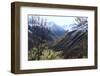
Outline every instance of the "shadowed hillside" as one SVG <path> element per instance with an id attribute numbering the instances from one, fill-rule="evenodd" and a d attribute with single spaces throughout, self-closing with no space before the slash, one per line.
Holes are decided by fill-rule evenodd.
<path id="1" fill-rule="evenodd" d="M 64 58 L 80 58 L 84 57 L 82 56 L 87 57 L 87 46 L 88 48 L 87 43 L 87 32 L 83 32 L 75 30 L 76 31 L 69 32 L 58 44 L 54 46 L 54 49 L 58 51 L 61 50 L 64 52 Z"/>

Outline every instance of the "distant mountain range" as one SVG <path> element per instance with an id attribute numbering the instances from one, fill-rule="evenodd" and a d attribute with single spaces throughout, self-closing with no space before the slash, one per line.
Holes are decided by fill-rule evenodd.
<path id="1" fill-rule="evenodd" d="M 53 22 L 49 22 L 47 25 L 47 26 L 52 32 L 53 33 L 56 35 L 57 35 L 57 37 L 64 35 L 65 31 L 64 28 L 58 25 Z"/>

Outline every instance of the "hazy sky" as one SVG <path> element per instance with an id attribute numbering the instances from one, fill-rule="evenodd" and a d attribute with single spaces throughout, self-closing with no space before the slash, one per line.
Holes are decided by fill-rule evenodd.
<path id="1" fill-rule="evenodd" d="M 28 18 L 28 20 L 32 20 L 32 17 L 35 17 L 37 20 L 39 16 L 41 21 L 41 19 L 45 20 L 46 19 L 48 23 L 50 22 L 54 23 L 59 26 L 65 29 L 66 30 L 67 30 L 71 31 L 74 26 L 78 26 L 73 24 L 77 23 L 76 24 L 78 23 L 75 21 L 75 18 L 77 17 L 73 16 L 40 16 L 36 15 L 38 16 L 34 15 L 29 15 Z M 85 19 L 86 21 L 86 17 L 82 17 L 83 21 Z M 49 25 L 48 24 L 48 26 L 49 26 Z"/>
<path id="2" fill-rule="evenodd" d="M 47 22 L 54 22 L 58 25 L 60 26 L 67 25 L 74 23 L 75 23 L 75 17 L 69 17 L 65 16 L 67 17 L 59 16 L 38 16 L 45 19 L 47 19 Z M 31 19 L 31 16 L 30 17 Z"/>
<path id="3" fill-rule="evenodd" d="M 75 21 L 74 17 L 58 17 L 48 16 L 50 17 L 46 17 L 48 22 L 52 22 L 52 21 L 56 23 L 56 24 L 60 26 L 67 25 L 74 23 Z"/>

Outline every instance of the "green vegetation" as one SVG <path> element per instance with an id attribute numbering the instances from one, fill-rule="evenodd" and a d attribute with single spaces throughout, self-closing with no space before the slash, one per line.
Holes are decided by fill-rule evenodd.
<path id="1" fill-rule="evenodd" d="M 28 60 L 37 60 L 38 56 L 38 55 L 37 51 L 38 52 L 37 48 L 33 48 L 29 51 L 28 52 Z"/>
<path id="2" fill-rule="evenodd" d="M 32 50 L 28 51 L 28 57 L 29 59 L 27 60 L 38 60 L 38 56 L 39 56 L 39 60 L 46 60 L 59 59 L 63 59 L 63 54 L 62 56 L 63 52 L 61 51 L 57 52 L 53 50 L 48 48 L 49 47 L 45 47 L 42 52 L 41 55 L 38 55 L 38 51 L 37 48 L 33 48 Z"/>

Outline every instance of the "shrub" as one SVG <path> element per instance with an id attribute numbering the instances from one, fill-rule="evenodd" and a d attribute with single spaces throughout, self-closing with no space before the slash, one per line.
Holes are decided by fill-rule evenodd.
<path id="1" fill-rule="evenodd" d="M 63 59 L 64 58 L 62 54 L 64 52 L 61 51 L 57 52 L 53 50 L 48 48 L 49 47 L 45 47 L 43 50 L 41 55 L 39 56 L 40 60 L 46 60 L 59 59 Z M 37 48 L 34 48 L 28 52 L 28 59 L 31 60 L 39 60 L 37 59 L 38 57 L 38 52 Z"/>

